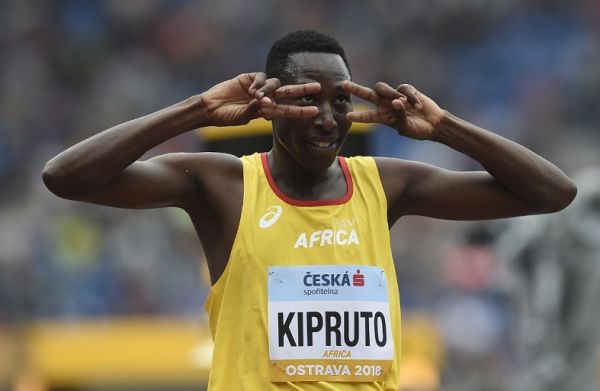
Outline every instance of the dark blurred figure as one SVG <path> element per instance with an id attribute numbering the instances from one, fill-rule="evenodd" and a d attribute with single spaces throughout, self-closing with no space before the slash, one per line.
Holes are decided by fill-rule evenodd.
<path id="1" fill-rule="evenodd" d="M 499 243 L 499 249 L 506 256 L 514 273 L 513 290 L 515 304 L 519 306 L 516 338 L 518 375 L 510 389 L 520 391 L 595 391 L 599 390 L 598 377 L 598 355 L 600 342 L 600 232 L 600 167 L 582 171 L 575 178 L 580 194 L 571 206 L 558 214 L 550 216 L 538 216 L 527 219 L 528 225 L 521 221 L 512 221 Z"/>

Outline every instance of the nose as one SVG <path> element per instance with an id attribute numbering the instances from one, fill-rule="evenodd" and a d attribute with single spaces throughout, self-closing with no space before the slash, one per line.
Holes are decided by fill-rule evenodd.
<path id="1" fill-rule="evenodd" d="M 315 120 L 314 125 L 321 130 L 325 132 L 331 132 L 336 129 L 337 123 L 333 115 L 332 108 L 329 103 L 325 103 L 319 106 L 319 113 Z"/>

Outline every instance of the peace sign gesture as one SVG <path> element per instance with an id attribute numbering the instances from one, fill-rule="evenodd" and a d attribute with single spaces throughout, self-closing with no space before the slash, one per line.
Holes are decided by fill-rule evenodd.
<path id="1" fill-rule="evenodd" d="M 380 123 L 395 128 L 401 135 L 415 139 L 426 140 L 433 139 L 435 132 L 445 115 L 445 111 L 440 108 L 435 102 L 411 85 L 407 84 L 401 84 L 395 89 L 383 82 L 376 83 L 373 89 L 366 87 L 350 81 L 344 81 L 342 87 L 345 91 L 376 105 L 376 110 L 358 112 L 354 111 L 347 114 L 347 119 L 353 122 Z"/>
<path id="2" fill-rule="evenodd" d="M 274 100 L 283 97 L 293 98 L 317 93 L 321 87 L 319 83 L 309 83 L 301 85 L 291 85 L 281 86 L 281 82 L 277 79 L 267 79 L 265 74 L 261 72 L 241 74 L 234 78 L 215 85 L 207 91 L 200 95 L 201 101 L 206 111 L 206 125 L 218 126 L 243 125 L 256 118 L 263 117 L 268 119 L 275 118 L 301 118 L 312 117 L 318 114 L 318 108 L 314 106 L 298 106 L 277 104 Z"/>

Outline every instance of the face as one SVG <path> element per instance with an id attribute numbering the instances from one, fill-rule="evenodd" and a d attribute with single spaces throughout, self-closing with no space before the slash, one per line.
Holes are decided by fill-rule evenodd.
<path id="1" fill-rule="evenodd" d="M 293 119 L 273 119 L 274 139 L 274 147 L 280 155 L 293 160 L 311 171 L 318 171 L 327 169 L 334 161 L 344 142 L 351 124 L 346 118 L 346 114 L 353 109 L 351 95 L 343 91 L 341 87 L 342 81 L 351 79 L 349 73 L 342 59 L 339 55 L 328 53 L 297 53 L 290 55 L 286 73 L 281 79 L 282 84 L 304 84 L 312 82 L 320 82 L 321 90 L 316 94 L 299 98 L 281 99 L 276 103 L 306 106 L 318 106 L 319 114 L 313 118 Z"/>

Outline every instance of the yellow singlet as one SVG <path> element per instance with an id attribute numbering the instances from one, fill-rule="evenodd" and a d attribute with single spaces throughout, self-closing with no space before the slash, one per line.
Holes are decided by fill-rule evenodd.
<path id="1" fill-rule="evenodd" d="M 387 222 L 387 204 L 374 159 L 366 157 L 338 158 L 347 182 L 347 194 L 340 199 L 321 201 L 298 201 L 285 196 L 277 187 L 270 173 L 265 153 L 243 157 L 244 196 L 239 227 L 225 271 L 211 289 L 205 305 L 214 342 L 214 350 L 208 390 L 395 390 L 399 387 L 400 334 L 400 303 Z"/>

